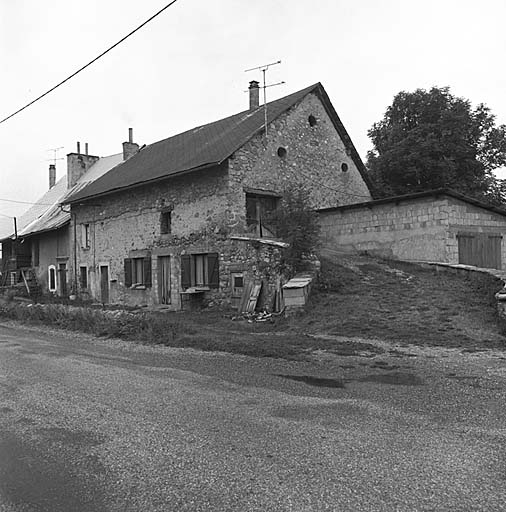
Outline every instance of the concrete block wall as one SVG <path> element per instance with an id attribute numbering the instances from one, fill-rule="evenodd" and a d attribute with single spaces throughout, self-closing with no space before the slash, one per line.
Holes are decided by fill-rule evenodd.
<path id="1" fill-rule="evenodd" d="M 364 206 L 348 209 L 338 209 L 320 213 L 320 222 L 322 229 L 322 247 L 334 250 L 367 251 L 384 256 L 405 260 L 438 262 L 455 264 L 459 263 L 458 242 L 457 235 L 462 232 L 491 233 L 502 235 L 502 267 L 506 269 L 506 217 L 497 213 L 450 196 L 445 195 L 437 197 L 432 196 L 382 204 Z"/>
<path id="2" fill-rule="evenodd" d="M 344 144 L 335 129 L 321 102 L 315 94 L 309 94 L 297 105 L 282 115 L 268 126 L 267 138 L 262 134 L 256 136 L 236 152 L 229 162 L 230 188 L 238 215 L 242 220 L 245 215 L 245 200 L 244 187 L 268 190 L 280 193 L 288 186 L 298 182 L 309 192 L 314 208 L 322 208 L 367 201 L 371 199 L 371 195 L 354 162 L 347 152 Z M 278 156 L 278 148 L 285 148 L 286 156 Z M 313 127 L 309 122 L 309 116 L 313 116 L 317 122 Z M 347 171 L 343 172 L 341 165 L 346 163 Z"/>
<path id="3" fill-rule="evenodd" d="M 386 257 L 392 257 L 405 260 L 448 261 L 447 247 L 449 207 L 447 199 L 435 199 L 431 197 L 404 201 L 398 204 L 390 203 L 324 212 L 320 212 L 320 222 L 322 230 L 322 247 L 334 250 L 347 250 L 351 252 L 366 251 Z"/>

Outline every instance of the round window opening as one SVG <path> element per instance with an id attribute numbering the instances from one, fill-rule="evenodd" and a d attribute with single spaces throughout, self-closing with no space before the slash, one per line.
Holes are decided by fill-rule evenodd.
<path id="1" fill-rule="evenodd" d="M 281 158 L 282 158 L 286 157 L 287 153 L 287 150 L 283 147 L 279 147 L 277 151 L 277 155 Z"/>
<path id="2" fill-rule="evenodd" d="M 342 162 L 341 167 L 342 172 L 347 172 L 349 168 L 347 163 L 343 163 Z"/>
<path id="3" fill-rule="evenodd" d="M 317 123 L 317 119 L 312 115 L 311 114 L 308 118 L 309 125 L 312 127 L 314 127 Z"/>

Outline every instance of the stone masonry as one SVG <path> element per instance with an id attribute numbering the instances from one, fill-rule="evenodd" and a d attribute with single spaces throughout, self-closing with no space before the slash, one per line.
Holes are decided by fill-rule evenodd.
<path id="1" fill-rule="evenodd" d="M 243 272 L 245 280 L 263 280 L 268 291 L 272 291 L 279 277 L 278 266 L 281 254 L 279 248 L 252 241 L 231 240 L 230 235 L 246 234 L 246 189 L 263 190 L 281 195 L 287 186 L 299 183 L 309 191 L 313 205 L 320 208 L 368 200 L 372 197 L 356 166 L 352 160 L 319 99 L 310 93 L 298 104 L 269 125 L 267 139 L 262 133 L 255 136 L 219 167 L 194 172 L 98 198 L 89 205 L 79 204 L 71 206 L 77 233 L 82 224 L 90 224 L 91 245 L 84 249 L 77 239 L 75 244 L 77 267 L 86 267 L 89 275 L 89 295 L 98 299 L 100 295 L 100 266 L 108 266 L 110 302 L 134 305 L 155 305 L 159 303 L 158 263 L 161 256 L 170 256 L 171 292 L 171 309 L 179 309 L 181 305 L 181 254 L 219 253 L 219 289 L 207 291 L 205 298 L 207 303 L 226 304 L 230 302 L 231 272 Z M 125 286 L 124 259 L 134 257 L 150 257 L 152 265 L 152 287 L 132 289 Z M 171 211 L 170 233 L 160 234 L 160 220 L 161 212 Z M 71 274 L 78 276 L 75 268 Z"/>

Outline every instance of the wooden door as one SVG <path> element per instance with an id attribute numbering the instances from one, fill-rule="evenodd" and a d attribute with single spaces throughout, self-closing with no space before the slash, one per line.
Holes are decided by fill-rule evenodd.
<path id="1" fill-rule="evenodd" d="M 490 268 L 501 269 L 502 265 L 501 251 L 502 237 L 500 234 L 477 233 L 460 233 L 457 235 L 458 241 L 459 259 L 459 263 L 485 268 Z"/>
<path id="2" fill-rule="evenodd" d="M 109 285 L 108 266 L 100 266 L 100 281 L 101 301 L 104 305 L 109 302 Z"/>
<path id="3" fill-rule="evenodd" d="M 59 263 L 58 267 L 59 281 L 59 295 L 63 297 L 67 296 L 67 272 L 66 263 Z"/>
<path id="4" fill-rule="evenodd" d="M 170 262 L 170 256 L 162 256 L 158 258 L 158 278 L 159 300 L 160 304 L 171 304 L 171 285 Z"/>

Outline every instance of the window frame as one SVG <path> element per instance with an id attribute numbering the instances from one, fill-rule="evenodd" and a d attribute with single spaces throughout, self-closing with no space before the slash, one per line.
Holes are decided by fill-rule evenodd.
<path id="1" fill-rule="evenodd" d="M 196 253 L 181 255 L 180 265 L 181 263 L 181 288 L 184 290 L 190 288 L 204 288 L 215 289 L 219 288 L 219 253 L 213 252 L 207 253 Z"/>
<path id="2" fill-rule="evenodd" d="M 84 249 L 90 249 L 91 245 L 91 238 L 90 233 L 91 229 L 90 227 L 90 223 L 84 223 L 82 224 L 81 225 L 81 247 Z"/>
<path id="3" fill-rule="evenodd" d="M 172 233 L 172 212 L 173 208 L 164 208 L 160 213 L 160 235 L 167 235 Z"/>
<path id="4" fill-rule="evenodd" d="M 276 236 L 274 226 L 269 226 L 263 222 L 267 217 L 279 207 L 281 196 L 273 193 L 250 192 L 246 190 L 245 194 L 246 212 L 246 226 L 249 231 L 255 230 L 254 231 L 259 237 L 268 236 Z M 268 202 L 272 202 L 271 207 L 267 207 Z M 254 208 L 254 218 L 251 214 Z"/>
<path id="5" fill-rule="evenodd" d="M 55 293 L 57 290 L 57 273 L 56 266 L 54 265 L 49 265 L 48 268 L 48 287 L 49 291 Z"/>
<path id="6" fill-rule="evenodd" d="M 86 266 L 80 266 L 79 269 L 79 285 L 81 290 L 87 290 L 88 288 L 88 267 Z"/>

